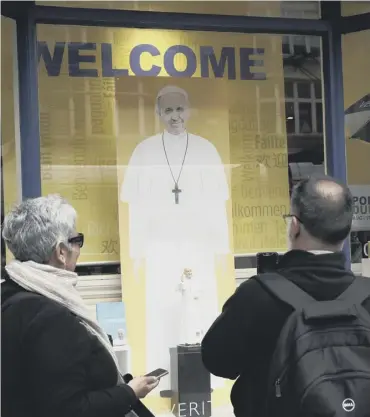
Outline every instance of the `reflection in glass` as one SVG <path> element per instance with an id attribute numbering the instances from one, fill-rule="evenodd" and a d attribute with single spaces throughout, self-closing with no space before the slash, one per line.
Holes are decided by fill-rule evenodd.
<path id="1" fill-rule="evenodd" d="M 286 119 L 286 123 L 287 133 L 290 134 L 295 133 L 295 121 L 294 104 L 292 103 L 286 103 L 285 105 Z"/>
<path id="2" fill-rule="evenodd" d="M 294 93 L 293 89 L 294 85 L 292 81 L 286 81 L 284 85 L 285 87 L 285 97 L 288 98 L 292 98 L 294 97 Z"/>
<path id="3" fill-rule="evenodd" d="M 301 98 L 311 98 L 311 83 L 309 82 L 299 82 L 297 83 L 297 87 L 298 97 Z"/>
<path id="4" fill-rule="evenodd" d="M 64 28 L 38 25 L 38 39 L 46 44 L 39 66 L 41 151 L 43 166 L 43 192 L 59 189 L 66 198 L 72 199 L 81 213 L 80 228 L 87 237 L 82 256 L 86 262 L 121 262 L 124 293 L 126 306 L 128 339 L 133 353 L 131 366 L 135 374 L 158 367 L 171 368 L 170 349 L 181 343 L 196 343 L 217 314 L 224 301 L 235 289 L 235 275 L 241 279 L 251 275 L 251 270 L 234 272 L 234 258 L 250 258 L 252 263 L 243 263 L 252 269 L 256 251 L 286 251 L 286 230 L 281 215 L 289 212 L 289 186 L 300 179 L 300 175 L 314 171 L 316 167 L 306 162 L 322 163 L 322 136 L 311 140 L 313 135 L 301 133 L 313 130 L 316 100 L 306 91 L 314 91 L 310 77 L 287 64 L 281 35 L 253 35 L 205 32 L 82 27 Z M 69 74 L 69 40 L 76 42 L 96 42 L 96 50 L 87 49 L 84 53 L 96 57 L 95 61 L 73 64 L 73 70 L 93 71 L 97 77 L 74 77 Z M 266 79 L 255 77 L 256 67 L 240 75 L 240 48 L 264 48 L 264 59 L 260 69 L 266 74 Z M 229 398 L 224 380 L 211 379 L 214 416 L 229 417 L 229 412 L 223 414 L 216 405 Z M 168 415 L 168 401 L 161 392 L 172 388 L 169 378 L 163 380 L 154 397 L 156 415 Z M 64 49 L 59 76 L 50 75 L 58 60 L 51 61 L 56 43 Z M 147 45 L 148 39 L 159 55 L 143 52 L 138 60 L 138 46 Z M 172 45 L 186 45 L 189 56 L 179 52 Z M 204 318 L 195 313 L 201 304 L 207 313 Z M 289 52 L 294 53 L 294 36 L 289 36 Z M 300 38 L 301 47 L 308 49 L 308 38 Z M 181 280 L 186 271 L 191 273 L 191 282 Z M 129 76 L 114 76 L 115 72 L 129 70 Z M 298 167 L 288 174 L 288 162 Z M 304 171 L 298 165 L 302 162 L 310 168 Z M 302 121 L 309 124 L 310 129 L 302 128 Z M 321 73 L 319 62 L 314 73 Z M 304 93 L 297 83 L 303 83 Z"/>
<path id="5" fill-rule="evenodd" d="M 317 103 L 316 106 L 316 129 L 317 133 L 323 133 L 323 108 L 322 103 Z"/>
<path id="6" fill-rule="evenodd" d="M 211 14 L 261 16 L 318 19 L 320 18 L 320 9 L 318 1 L 307 1 L 303 2 L 291 1 L 188 1 L 149 1 L 138 0 L 134 1 L 35 1 L 39 5 L 47 5 L 63 7 L 94 8 L 124 10 L 151 11 L 159 12 Z"/>
<path id="7" fill-rule="evenodd" d="M 370 30 L 364 30 L 342 36 L 342 58 L 343 68 L 345 127 L 347 167 L 347 178 L 354 200 L 354 212 L 352 228 L 352 263 L 357 264 L 354 268 L 356 272 L 365 274 L 370 277 L 370 261 L 367 250 L 370 237 L 370 171 L 369 167 L 370 155 L 370 63 L 369 55 Z M 369 9 L 370 2 L 342 2 L 342 14 L 349 15 L 361 13 Z"/>
<path id="8" fill-rule="evenodd" d="M 311 103 L 299 103 L 299 112 L 300 118 L 299 123 L 300 129 L 300 133 L 311 133 L 312 131 L 312 110 Z"/>

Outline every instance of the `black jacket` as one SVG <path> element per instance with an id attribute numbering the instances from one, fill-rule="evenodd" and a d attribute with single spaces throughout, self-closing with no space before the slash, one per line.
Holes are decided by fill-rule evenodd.
<path id="1" fill-rule="evenodd" d="M 64 307 L 38 294 L 31 293 L 26 297 L 9 304 L 2 313 L 1 340 L 2 344 L 1 355 L 2 374 L 1 379 L 1 417 L 123 417 L 137 402 L 134 392 L 128 385 L 116 386 L 117 376 L 116 367 L 109 353 L 105 350 L 96 337 L 90 334 L 74 315 Z M 25 290 L 8 280 L 1 285 L 2 304 L 15 293 Z"/>
<path id="2" fill-rule="evenodd" d="M 268 373 L 269 367 L 279 334 L 286 320 L 292 311 L 290 307 L 270 295 L 255 278 L 251 278 L 239 286 L 234 295 L 225 303 L 222 313 L 206 334 L 202 343 L 202 356 L 204 364 L 211 373 L 218 376 L 231 379 L 237 379 L 232 389 L 231 400 L 234 407 L 234 412 L 237 417 L 268 417 L 263 414 L 268 382 Z M 284 255 L 279 265 L 277 272 L 289 279 L 318 301 L 336 299 L 352 282 L 355 276 L 345 268 L 345 259 L 343 253 L 334 253 L 317 255 L 301 251 L 292 251 Z M 370 297 L 363 305 L 370 313 Z"/>

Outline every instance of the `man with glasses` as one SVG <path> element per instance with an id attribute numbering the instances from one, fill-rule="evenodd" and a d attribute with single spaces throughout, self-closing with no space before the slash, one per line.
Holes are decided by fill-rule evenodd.
<path id="1" fill-rule="evenodd" d="M 242 284 L 226 303 L 221 314 L 205 336 L 202 345 L 203 363 L 212 374 L 233 380 L 237 379 L 232 391 L 231 399 L 236 417 L 268 417 L 265 412 L 270 365 L 279 336 L 284 324 L 292 312 L 292 308 L 274 297 L 260 282 L 257 277 L 253 277 Z M 327 176 L 312 177 L 301 182 L 293 188 L 291 200 L 291 213 L 283 217 L 287 223 L 289 250 L 281 259 L 277 267 L 277 273 L 293 283 L 317 301 L 334 300 L 348 288 L 355 278 L 352 272 L 347 269 L 345 256 L 342 252 L 344 243 L 350 232 L 353 212 L 351 194 L 348 187 Z M 370 297 L 364 302 L 364 306 L 370 313 Z"/>

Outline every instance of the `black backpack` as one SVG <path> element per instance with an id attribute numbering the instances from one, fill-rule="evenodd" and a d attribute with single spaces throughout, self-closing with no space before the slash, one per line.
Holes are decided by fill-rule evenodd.
<path id="1" fill-rule="evenodd" d="M 277 274 L 262 274 L 256 278 L 273 295 L 293 308 L 294 312 L 288 318 L 280 334 L 270 366 L 269 385 L 267 389 L 266 408 L 265 417 L 370 417 L 370 315 L 361 304 L 370 296 L 370 278 L 356 278 L 346 291 L 334 301 L 316 301 L 292 282 Z"/>

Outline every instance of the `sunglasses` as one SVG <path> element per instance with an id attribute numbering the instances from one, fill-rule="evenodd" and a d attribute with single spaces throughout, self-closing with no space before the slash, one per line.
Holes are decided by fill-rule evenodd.
<path id="1" fill-rule="evenodd" d="M 74 237 L 68 239 L 68 242 L 72 244 L 76 244 L 81 248 L 83 247 L 84 241 L 84 234 L 82 233 L 78 233 L 78 235 Z"/>

